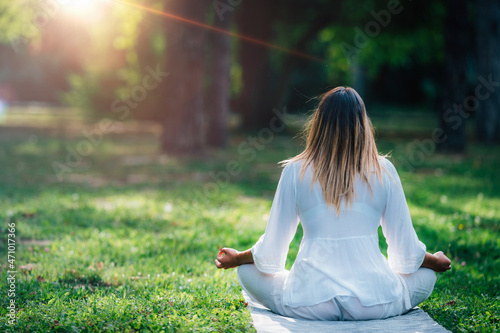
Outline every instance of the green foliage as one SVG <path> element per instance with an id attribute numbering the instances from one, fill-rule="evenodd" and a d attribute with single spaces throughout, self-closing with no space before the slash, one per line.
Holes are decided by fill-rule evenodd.
<path id="1" fill-rule="evenodd" d="M 89 36 L 81 36 L 91 40 L 91 48 L 81 51 L 85 53 L 83 68 L 86 70 L 82 73 L 69 73 L 70 91 L 63 95 L 63 100 L 68 104 L 86 110 L 92 110 L 96 112 L 110 112 L 112 101 L 118 98 L 124 100 L 129 98 L 131 88 L 140 84 L 145 72 L 145 65 L 153 66 L 157 63 L 143 65 L 144 59 L 140 59 L 138 54 L 139 36 L 144 15 L 142 11 L 122 5 L 120 6 L 109 6 L 105 7 L 106 18 L 101 16 L 98 20 L 87 22 L 85 33 Z M 150 35 L 144 42 L 150 54 L 157 55 L 165 50 L 165 41 L 157 29 L 151 29 Z"/>
<path id="2" fill-rule="evenodd" d="M 220 271 L 215 268 L 214 259 L 221 245 L 245 250 L 263 233 L 280 172 L 275 162 L 300 152 L 298 142 L 287 135 L 277 136 L 250 161 L 237 152 L 238 144 L 248 140 L 248 135 L 233 134 L 228 150 L 212 152 L 202 158 L 176 159 L 158 155 L 156 131 L 146 127 L 137 132 L 137 125 L 125 123 L 122 134 L 107 134 L 93 152 L 66 174 L 63 182 L 59 182 L 50 163 L 65 160 L 68 147 L 76 147 L 84 138 L 78 135 L 87 125 L 74 120 L 63 145 L 58 139 L 58 133 L 31 127 L 29 133 L 17 128 L 15 135 L 8 131 L 0 133 L 0 215 L 2 240 L 7 236 L 6 221 L 16 222 L 17 307 L 17 331 L 33 332 L 58 331 L 100 332 L 104 330 L 118 332 L 154 331 L 177 332 L 195 331 L 240 332 L 252 331 L 251 318 L 243 302 L 235 270 Z M 438 322 L 454 332 L 494 332 L 500 329 L 500 281 L 499 200 L 500 176 L 497 170 L 500 159 L 497 148 L 472 144 L 467 155 L 457 157 L 433 153 L 410 172 L 401 161 L 415 149 L 414 137 L 427 137 L 433 125 L 424 117 L 408 120 L 406 112 L 394 111 L 380 116 L 375 112 L 372 117 L 377 128 L 379 149 L 384 152 L 390 151 L 401 176 L 417 233 L 430 252 L 442 250 L 452 259 L 452 270 L 439 275 L 433 296 L 421 305 Z M 215 175 L 226 170 L 227 161 L 241 162 L 242 171 L 207 196 L 203 194 Z M 6 260 L 0 262 L 0 331 L 9 330 L 5 316 L 7 303 Z M 291 244 L 287 267 L 291 265 L 299 247 L 301 229 Z M 1 258 L 7 257 L 4 240 L 0 245 Z M 410 122 L 408 126 L 395 127 L 389 123 L 404 124 Z M 8 116 L 5 126 L 11 125 Z"/>
<path id="3" fill-rule="evenodd" d="M 416 64 L 422 64 L 443 63 L 444 57 L 442 26 L 445 15 L 444 5 L 442 1 L 437 1 L 430 3 L 414 3 L 402 1 L 344 1 L 339 22 L 334 22 L 319 33 L 318 39 L 315 43 L 315 49 L 323 49 L 328 65 L 327 69 L 330 81 L 337 82 L 352 82 L 354 65 L 359 65 L 365 70 L 368 78 L 375 78 L 384 66 L 391 68 L 408 68 Z M 398 3 L 393 14 L 389 12 L 390 3 Z M 389 15 L 382 18 L 382 11 Z"/>
<path id="4" fill-rule="evenodd" d="M 18 45 L 22 47 L 26 46 L 26 40 L 33 38 L 39 37 L 40 33 L 39 25 L 37 25 L 37 14 L 39 14 L 40 9 L 40 4 L 34 0 L 14 1 L 2 0 L 0 3 L 0 42 L 9 43 L 13 46 Z"/>
<path id="5" fill-rule="evenodd" d="M 289 4 L 281 7 L 273 21 L 272 40 L 265 41 L 285 48 L 296 49 L 299 42 L 305 36 L 310 36 L 306 42 L 299 45 L 300 51 L 325 59 L 325 63 L 305 61 L 295 64 L 283 74 L 283 65 L 289 53 L 270 50 L 271 70 L 271 85 L 279 87 L 277 83 L 283 75 L 288 76 L 289 86 L 300 89 L 306 95 L 328 84 L 353 84 L 355 70 L 365 73 L 369 81 L 377 76 L 382 68 L 401 69 L 418 68 L 443 63 L 443 42 L 442 27 L 445 15 L 445 7 L 442 0 L 430 2 L 418 2 L 400 1 L 398 6 L 402 11 L 392 15 L 387 25 L 380 25 L 373 14 L 388 10 L 391 1 L 373 0 L 360 1 L 346 0 L 334 5 L 325 0 L 315 0 L 306 6 L 299 4 Z M 49 50 L 55 65 L 66 62 L 75 64 L 66 75 L 70 89 L 61 94 L 61 100 L 67 104 L 95 114 L 109 112 L 113 101 L 117 99 L 126 100 L 130 98 L 131 89 L 139 85 L 146 74 L 145 66 L 164 65 L 165 54 L 169 52 L 164 23 L 168 18 L 114 2 L 103 2 L 95 16 L 79 20 L 73 24 L 78 27 L 71 35 L 74 40 L 81 40 L 81 44 L 67 46 L 78 49 L 78 59 L 71 53 L 64 54 L 59 50 Z M 0 4 L 0 42 L 11 43 L 15 48 L 29 46 L 44 31 L 44 25 L 37 26 L 33 20 L 38 16 L 47 19 L 50 24 L 59 24 L 55 30 L 68 30 L 71 19 L 60 4 L 53 9 L 46 1 L 27 0 L 14 2 L 3 0 Z M 231 37 L 230 98 L 237 98 L 244 88 L 242 82 L 242 69 L 238 56 L 240 40 Z M 157 106 L 164 102 L 164 93 L 157 91 L 148 96 L 148 101 L 131 108 L 131 117 L 138 119 L 158 119 L 163 116 Z M 363 45 L 357 45 L 359 31 L 366 35 L 369 22 L 377 23 L 381 30 L 374 35 L 368 36 Z M 168 10 L 168 2 L 139 0 L 132 2 L 158 10 Z M 436 84 L 432 78 L 423 78 L 423 90 L 431 98 Z M 325 12 L 328 17 L 326 26 L 316 33 L 309 34 L 309 30 L 325 18 Z M 211 5 L 206 15 L 211 25 L 218 19 Z M 46 40 L 59 37 L 50 28 L 46 33 Z M 345 49 L 347 45 L 355 49 L 356 57 L 351 57 Z M 238 31 L 236 19 L 229 30 Z M 163 68 L 168 72 L 175 69 Z"/>

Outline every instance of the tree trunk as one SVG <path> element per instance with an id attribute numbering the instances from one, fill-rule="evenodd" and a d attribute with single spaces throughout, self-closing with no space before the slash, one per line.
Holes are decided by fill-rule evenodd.
<path id="1" fill-rule="evenodd" d="M 171 73 L 165 80 L 164 110 L 163 131 L 161 139 L 162 150 L 167 153 L 175 155 L 183 155 L 197 153 L 204 149 L 204 123 L 203 115 L 204 77 L 205 71 L 204 60 L 205 56 L 206 34 L 205 29 L 170 19 L 165 19 L 165 31 L 167 38 L 167 46 L 165 64 L 160 70 Z M 184 0 L 180 1 L 166 2 L 166 8 L 172 13 L 199 22 L 205 22 L 205 18 L 210 2 L 206 0 Z"/>
<path id="2" fill-rule="evenodd" d="M 207 144 L 212 147 L 222 147 L 227 144 L 227 140 L 229 108 L 229 80 L 230 60 L 229 39 L 228 35 L 212 32 L 209 36 L 211 51 L 211 58 L 207 68 L 209 76 L 210 82 L 206 92 L 206 111 L 208 118 L 207 130 L 206 132 Z M 229 19 L 220 20 L 216 17 L 214 26 L 227 30 L 229 26 Z"/>
<path id="3" fill-rule="evenodd" d="M 315 36 L 323 29 L 333 22 L 335 22 L 338 18 L 340 11 L 341 2 L 330 2 L 323 10 L 318 12 L 317 15 L 310 25 L 309 23 L 302 36 L 295 45 L 293 49 L 300 51 L 304 50 L 309 42 L 315 39 Z M 294 55 L 287 54 L 281 70 L 282 74 L 279 81 L 275 99 L 276 107 L 280 108 L 286 101 L 288 97 L 290 78 L 299 59 Z M 304 7 L 296 3 L 296 7 L 289 6 L 288 9 L 291 11 L 286 14 L 284 19 L 291 17 L 299 17 L 304 14 Z M 291 26 L 293 26 L 293 21 L 284 21 Z"/>
<path id="4" fill-rule="evenodd" d="M 353 87 L 362 98 L 366 98 L 365 94 L 366 88 L 366 71 L 364 66 L 359 63 L 359 59 L 356 55 L 354 58 L 353 56 L 353 61 L 351 64 L 353 79 Z"/>
<path id="5" fill-rule="evenodd" d="M 273 116 L 272 112 L 274 96 L 274 90 L 271 85 L 272 75 L 272 69 L 270 65 L 269 52 L 269 48 L 244 41 L 241 41 L 240 52 L 240 58 L 242 69 L 242 73 L 243 89 L 237 102 L 237 106 L 242 117 L 242 122 L 241 127 L 245 129 L 253 129 L 269 126 L 269 122 Z M 272 37 L 272 15 L 275 4 L 261 0 L 252 0 L 244 2 L 240 17 L 239 24 L 242 34 L 256 38 L 265 41 L 271 41 Z"/>
<path id="6" fill-rule="evenodd" d="M 483 82 L 478 83 L 483 87 L 477 89 L 476 96 L 479 106 L 476 117 L 476 135 L 479 140 L 487 143 L 498 142 L 500 138 L 500 88 L 496 82 L 500 82 L 500 2 L 497 0 L 478 0 L 478 7 L 477 32 L 478 73 Z M 484 81 L 494 81 L 496 84 L 484 84 Z"/>
<path id="7" fill-rule="evenodd" d="M 446 59 L 445 72 L 445 80 L 443 104 L 440 116 L 440 121 L 441 127 L 444 133 L 443 138 L 447 138 L 441 144 L 441 148 L 448 151 L 460 153 L 464 152 L 466 144 L 466 119 L 468 115 L 463 107 L 463 102 L 466 96 L 467 87 L 466 78 L 466 62 L 467 50 L 469 49 L 467 15 L 467 0 L 447 0 L 447 17 L 445 23 L 445 55 Z"/>

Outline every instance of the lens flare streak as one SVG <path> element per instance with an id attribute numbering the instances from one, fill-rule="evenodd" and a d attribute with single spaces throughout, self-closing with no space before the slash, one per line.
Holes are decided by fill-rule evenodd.
<path id="1" fill-rule="evenodd" d="M 227 35 L 247 41 L 256 44 L 288 53 L 292 54 L 299 57 L 320 62 L 324 62 L 324 60 L 315 56 L 289 49 L 267 42 L 240 34 L 216 27 L 192 20 L 179 16 L 166 12 L 147 7 L 142 5 L 130 2 L 121 0 L 113 0 L 114 2 L 133 7 L 155 14 L 186 23 Z"/>

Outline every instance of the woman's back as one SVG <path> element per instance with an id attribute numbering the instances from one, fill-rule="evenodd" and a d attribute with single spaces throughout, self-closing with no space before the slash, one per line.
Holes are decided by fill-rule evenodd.
<path id="1" fill-rule="evenodd" d="M 289 163 L 283 171 L 276 195 L 266 233 L 252 249 L 257 267 L 270 264 L 274 259 L 264 253 L 286 253 L 291 235 L 295 234 L 296 220 L 300 219 L 304 233 L 299 252 L 285 284 L 284 304 L 292 307 L 312 305 L 329 300 L 334 296 L 344 296 L 357 297 L 364 306 L 391 302 L 398 298 L 401 293 L 401 285 L 379 248 L 378 228 L 384 220 L 388 222 L 384 231 L 390 239 L 394 233 L 403 237 L 408 254 L 414 257 L 422 257 L 425 253 L 425 246 L 419 242 L 411 226 L 411 220 L 393 223 L 393 216 L 384 215 L 385 213 L 396 214 L 396 218 L 403 216 L 407 206 L 396 207 L 388 202 L 390 194 L 399 192 L 390 189 L 399 186 L 396 170 L 388 160 L 382 158 L 381 163 L 384 170 L 382 182 L 374 175 L 369 177 L 372 194 L 367 184 L 356 177 L 355 196 L 351 207 L 342 205 L 342 211 L 338 214 L 335 209 L 325 203 L 321 186 L 316 181 L 311 188 L 312 171 L 309 167 L 304 174 L 304 178 L 300 180 L 300 161 Z M 275 230 L 283 236 L 277 242 L 272 225 L 280 226 Z"/>
<path id="2" fill-rule="evenodd" d="M 379 226 L 381 217 L 386 203 L 388 190 L 388 184 L 389 178 L 387 172 L 384 173 L 383 181 L 382 183 L 374 173 L 370 178 L 370 183 L 373 194 L 370 191 L 366 183 L 362 181 L 358 175 L 355 180 L 355 196 L 351 206 L 349 203 L 345 208 L 345 199 L 341 203 L 341 211 L 339 215 L 332 206 L 325 203 L 322 189 L 319 183 L 315 182 L 311 189 L 312 175 L 311 165 L 307 170 L 302 181 L 299 180 L 295 182 L 295 186 L 297 193 L 297 200 L 296 204 L 300 219 L 304 229 L 304 236 L 310 238 L 326 238 L 337 239 L 353 237 L 370 236 L 376 233 Z M 301 163 L 296 162 L 286 167 L 292 167 L 297 178 Z M 382 164 L 391 163 L 384 159 Z"/>

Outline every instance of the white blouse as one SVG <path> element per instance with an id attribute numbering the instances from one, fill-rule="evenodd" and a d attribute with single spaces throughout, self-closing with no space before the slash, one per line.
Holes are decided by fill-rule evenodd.
<path id="1" fill-rule="evenodd" d="M 291 307 L 309 306 L 328 301 L 337 296 L 356 296 L 364 306 L 368 306 L 392 302 L 403 296 L 406 306 L 410 306 L 409 293 L 401 286 L 404 281 L 395 273 L 410 274 L 418 270 L 424 259 L 426 247 L 418 238 L 414 230 L 400 179 L 394 166 L 386 159 L 381 159 L 383 170 L 383 183 L 373 173 L 370 182 L 373 192 L 357 177 L 355 183 L 356 196 L 350 209 L 345 209 L 343 200 L 341 213 L 337 216 L 333 208 L 329 208 L 325 203 L 321 187 L 317 181 L 311 188 L 312 174 L 311 165 L 306 171 L 302 182 L 299 175 L 301 162 L 293 162 L 284 168 L 275 194 L 267 227 L 265 233 L 251 249 L 256 267 L 264 273 L 274 273 L 284 270 L 289 245 L 294 236 L 300 219 L 303 226 L 303 237 L 297 257 L 284 284 L 282 294 L 282 303 Z M 388 261 L 380 251 L 378 240 L 378 228 L 380 224 L 388 245 Z"/>

